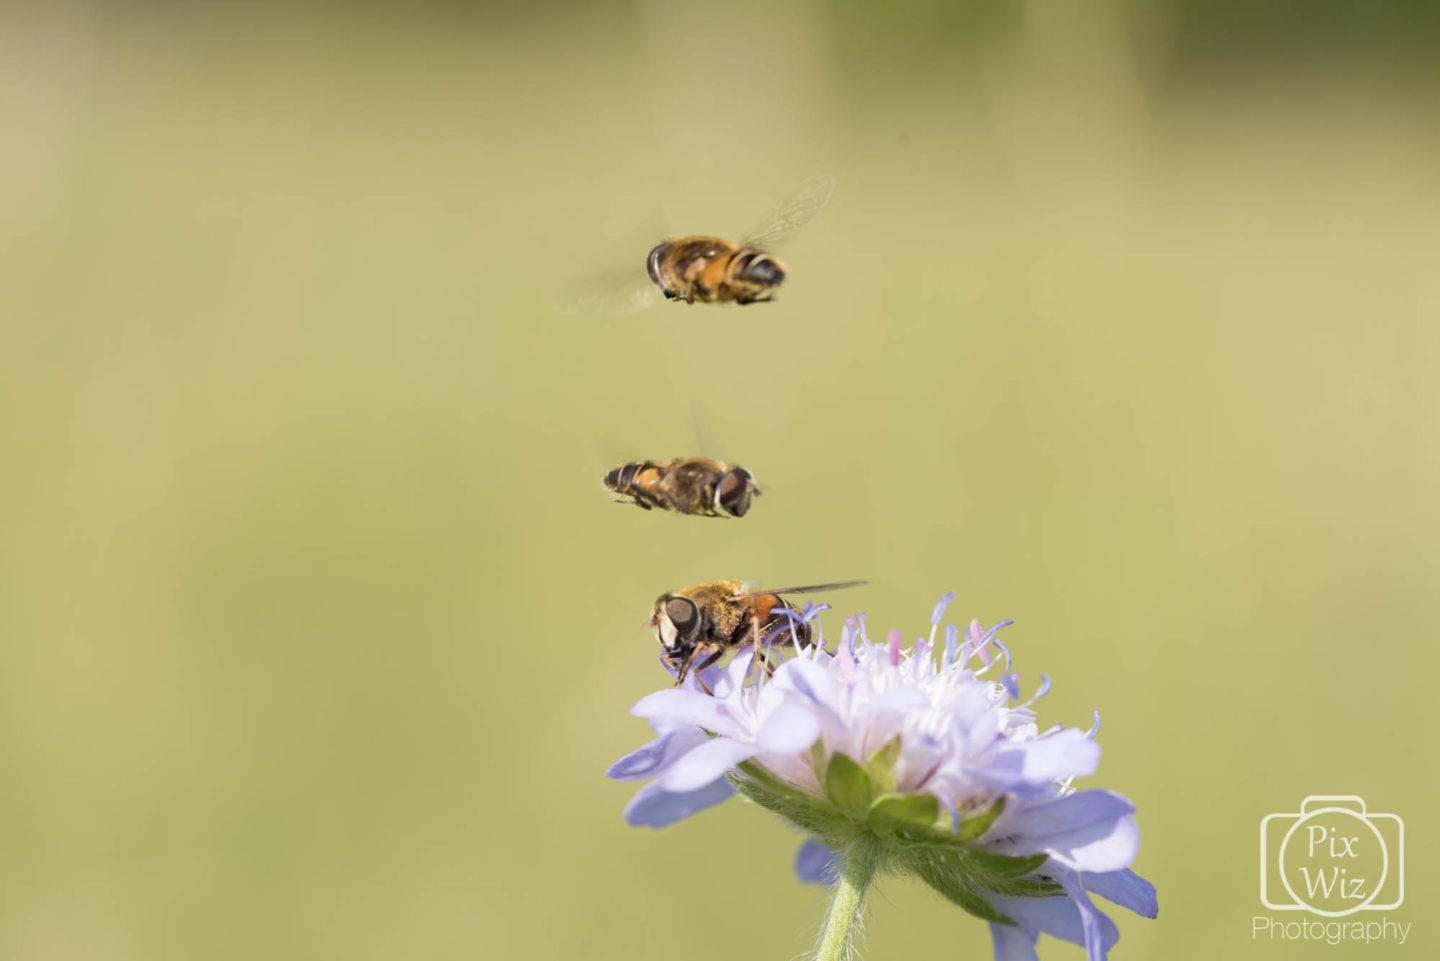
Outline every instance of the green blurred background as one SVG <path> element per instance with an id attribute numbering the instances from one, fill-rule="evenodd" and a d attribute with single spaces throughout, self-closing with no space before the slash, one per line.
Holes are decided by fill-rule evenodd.
<path id="1" fill-rule="evenodd" d="M 1160 887 L 1159 921 L 1122 916 L 1117 958 L 1424 957 L 1435 945 L 1433 705 L 1440 568 L 1440 81 L 1433 7 L 1421 4 L 739 3 L 714 5 L 222 7 L 53 4 L 0 11 L 0 953 L 6 959 L 797 957 L 816 930 L 825 893 L 792 880 L 793 832 L 737 802 L 661 832 L 626 828 L 619 815 L 633 789 L 602 772 L 648 733 L 627 707 L 664 681 L 644 619 L 660 591 L 720 577 L 778 584 L 869 577 L 872 586 L 828 599 L 880 627 L 922 631 L 936 596 L 957 589 L 956 617 L 1018 620 L 1007 634 L 1024 677 L 1055 676 L 1041 719 L 1085 726 L 1099 707 L 1106 755 L 1095 779 L 1138 802 L 1144 843 L 1136 867 Z M 1313 794 L 1355 794 L 1408 820 L 1407 946 L 1256 943 L 1258 821 Z M 792 274 L 775 305 L 741 309 L 663 304 L 633 317 L 574 315 L 562 307 L 586 277 L 639 266 L 661 230 L 739 234 L 815 172 L 839 177 L 833 202 L 785 253 Z M 609 504 L 598 479 L 614 462 L 695 452 L 745 463 L 767 491 L 743 523 L 661 516 Z M 867 957 L 988 958 L 986 928 L 909 881 L 887 881 L 874 901 Z M 1080 956 L 1047 939 L 1044 957 Z"/>

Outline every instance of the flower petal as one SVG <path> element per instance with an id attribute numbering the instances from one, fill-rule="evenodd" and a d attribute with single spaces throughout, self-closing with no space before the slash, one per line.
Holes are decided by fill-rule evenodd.
<path id="1" fill-rule="evenodd" d="M 1144 917 L 1154 919 L 1158 914 L 1158 902 L 1153 884 L 1129 869 L 1097 873 L 1086 872 L 1078 875 L 1085 888 L 1118 905 L 1127 908 Z"/>
<path id="2" fill-rule="evenodd" d="M 1105 943 L 1107 932 L 1105 925 L 1110 920 L 1097 909 L 1080 883 L 1071 873 L 1062 871 L 1056 873 L 1058 879 L 1078 909 L 1086 948 L 1089 961 L 1105 961 L 1108 948 L 1118 940 L 1118 931 L 1111 922 L 1108 928 L 1116 932 L 1108 944 Z"/>
<path id="3" fill-rule="evenodd" d="M 1126 816 L 1111 824 L 1100 822 L 1067 835 L 1049 838 L 1046 849 L 1055 860 L 1076 871 L 1107 873 L 1125 868 L 1132 863 L 1139 851 L 1139 832 L 1134 817 Z"/>
<path id="4" fill-rule="evenodd" d="M 726 737 L 715 737 L 696 747 L 675 761 L 657 783 L 662 789 L 673 792 L 681 792 L 697 790 L 723 777 L 727 770 L 756 753 L 754 747 Z"/>
<path id="5" fill-rule="evenodd" d="M 606 772 L 608 777 L 619 780 L 641 780 L 659 776 L 680 756 L 709 739 L 705 732 L 697 727 L 685 727 L 670 732 L 637 749 L 614 763 Z"/>
<path id="6" fill-rule="evenodd" d="M 1094 790 L 1012 811 L 1007 810 L 991 829 L 981 843 L 998 853 L 1009 855 L 1047 853 L 1059 864 L 1076 871 L 1107 872 L 1127 867 L 1139 851 L 1138 828 L 1130 814 L 1135 808 L 1126 798 L 1113 792 Z"/>
<path id="7" fill-rule="evenodd" d="M 804 658 L 794 658 L 780 665 L 770 683 L 783 692 L 796 694 L 815 703 L 838 710 L 840 706 L 839 688 L 827 669 L 819 664 Z"/>
<path id="8" fill-rule="evenodd" d="M 1134 805 L 1127 799 L 1117 793 L 1104 790 L 1086 790 L 1055 800 L 1007 810 L 991 831 L 992 835 L 1021 835 L 1031 840 L 1067 832 L 1099 822 L 1112 822 L 1135 811 Z"/>
<path id="9" fill-rule="evenodd" d="M 669 688 L 648 695 L 632 706 L 630 714 L 645 718 L 664 717 L 672 721 L 681 721 L 698 726 L 717 734 L 728 736 L 742 735 L 741 727 L 731 715 L 727 705 L 721 700 L 692 690 Z"/>
<path id="10" fill-rule="evenodd" d="M 698 790 L 687 792 L 669 792 L 661 788 L 657 782 L 646 785 L 637 792 L 625 809 L 624 816 L 627 823 L 633 826 L 661 828 L 723 801 L 734 793 L 729 781 L 721 778 Z"/>
<path id="11" fill-rule="evenodd" d="M 1039 961 L 1035 947 L 1036 936 L 1026 932 L 1022 927 L 991 923 L 989 927 L 991 932 L 995 961 Z"/>
<path id="12" fill-rule="evenodd" d="M 759 730 L 756 741 L 758 747 L 761 751 L 785 754 L 808 750 L 820 735 L 820 724 L 814 713 L 798 703 L 787 701 L 775 709 L 766 719 Z"/>
<path id="13" fill-rule="evenodd" d="M 1066 729 L 1050 736 L 1018 743 L 995 752 L 983 766 L 980 775 L 1002 790 L 1027 785 L 1045 785 L 1069 777 L 1083 777 L 1095 773 L 1100 755 L 1100 746 L 1085 737 L 1085 733 L 1077 729 Z"/>
<path id="14" fill-rule="evenodd" d="M 742 688 L 746 675 L 750 671 L 753 660 L 753 650 L 748 647 L 733 657 L 727 665 L 708 668 L 703 673 L 703 677 L 714 693 L 715 698 L 722 700 L 730 697 Z"/>
<path id="15" fill-rule="evenodd" d="M 812 837 L 803 842 L 797 852 L 793 869 L 802 882 L 826 885 L 833 884 L 838 876 L 837 865 L 838 852 L 817 838 Z"/>
<path id="16" fill-rule="evenodd" d="M 1087 942 L 1087 919 L 1083 918 L 1080 906 L 1069 897 L 1023 897 L 986 894 L 998 910 L 1015 920 L 1031 937 L 1044 933 L 1078 945 L 1090 947 Z M 1097 945 L 1100 959 L 1118 939 L 1119 933 L 1113 922 L 1090 905 L 1089 909 L 1093 916 L 1089 919 L 1088 928 L 1098 936 Z"/>

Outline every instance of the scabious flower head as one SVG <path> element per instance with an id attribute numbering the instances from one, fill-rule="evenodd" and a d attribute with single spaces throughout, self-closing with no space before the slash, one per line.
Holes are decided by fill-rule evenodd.
<path id="1" fill-rule="evenodd" d="M 906 649 L 897 630 L 883 644 L 868 640 L 863 615 L 847 620 L 834 653 L 827 652 L 822 632 L 767 675 L 748 648 L 702 678 L 714 695 L 705 694 L 697 678 L 644 697 L 631 712 L 648 720 L 657 738 L 611 766 L 611 778 L 648 780 L 624 811 L 629 824 L 660 828 L 740 793 L 809 832 L 794 863 L 801 880 L 823 883 L 833 880 L 841 854 L 860 838 L 879 850 L 882 868 L 918 877 L 952 902 L 989 922 L 997 960 L 1032 959 L 1041 932 L 1086 946 L 1090 959 L 1103 959 L 1119 933 L 1090 897 L 1092 893 L 1151 918 L 1158 912 L 1153 886 L 1129 869 L 1139 844 L 1133 804 L 1113 791 L 1073 789 L 1072 780 L 1094 773 L 1100 752 L 1091 730 L 1038 726 L 1032 704 L 1050 688 L 1047 676 L 1026 701 L 997 630 L 972 621 L 964 633 L 948 625 L 939 651 L 934 638 L 952 593 L 935 606 L 929 639 L 919 638 Z M 825 607 L 808 607 L 798 617 L 814 622 Z"/>

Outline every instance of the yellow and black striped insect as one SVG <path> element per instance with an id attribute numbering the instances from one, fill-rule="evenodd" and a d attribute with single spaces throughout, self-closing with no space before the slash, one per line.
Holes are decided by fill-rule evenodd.
<path id="1" fill-rule="evenodd" d="M 812 218 L 827 201 L 834 187 L 834 178 L 826 176 L 811 180 L 765 224 L 737 242 L 709 236 L 689 236 L 662 241 L 648 253 L 646 265 L 649 278 L 667 299 L 687 302 L 749 304 L 769 301 L 786 276 L 787 269 L 768 249 L 792 234 Z"/>
<path id="2" fill-rule="evenodd" d="M 654 508 L 698 516 L 725 517 L 742 517 L 748 512 L 752 499 L 761 493 L 749 471 L 740 466 L 705 458 L 680 458 L 668 462 L 640 461 L 613 468 L 605 476 L 604 485 L 615 497 L 616 502 L 635 504 L 647 510 Z"/>
<path id="3" fill-rule="evenodd" d="M 782 595 L 812 593 L 863 585 L 865 581 L 856 581 L 748 592 L 742 582 L 725 580 L 706 583 L 661 595 L 653 606 L 649 623 L 662 648 L 662 658 L 676 673 L 678 686 L 691 671 L 700 671 L 746 643 L 783 645 L 795 643 L 805 644 L 811 641 L 810 625 L 779 611 L 800 611 Z"/>
<path id="4" fill-rule="evenodd" d="M 632 270 L 587 281 L 570 309 L 588 312 L 631 313 L 648 308 L 663 297 L 687 303 L 729 303 L 746 304 L 768 302 L 787 275 L 787 268 L 772 251 L 807 223 L 827 203 L 836 182 L 832 176 L 822 176 L 806 181 L 791 199 L 762 224 L 738 241 L 700 235 L 667 238 L 652 248 L 646 258 L 647 280 Z"/>

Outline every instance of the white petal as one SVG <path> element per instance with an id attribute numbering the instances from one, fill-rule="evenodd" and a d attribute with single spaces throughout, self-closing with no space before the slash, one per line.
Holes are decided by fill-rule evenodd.
<path id="1" fill-rule="evenodd" d="M 1001 788 L 1014 788 L 1023 785 L 1039 785 L 1069 777 L 1083 777 L 1094 773 L 1098 765 L 1100 747 L 1077 729 L 1069 729 L 1044 738 L 1018 742 L 995 751 L 984 763 L 983 776 Z"/>
<path id="2" fill-rule="evenodd" d="M 1125 816 L 1113 824 L 1101 822 L 1068 834 L 1047 839 L 1047 850 L 1055 860 L 1076 871 L 1102 873 L 1120 870 L 1132 864 L 1139 850 L 1139 832 L 1134 817 Z"/>
<path id="3" fill-rule="evenodd" d="M 929 697 L 919 688 L 911 686 L 901 686 L 887 689 L 872 699 L 869 704 L 869 711 L 896 711 L 903 712 L 928 709 L 931 703 Z"/>
<path id="4" fill-rule="evenodd" d="M 827 668 L 806 658 L 792 658 L 778 669 L 772 682 L 780 691 L 797 694 L 801 697 L 838 711 L 840 707 L 839 689 Z"/>
<path id="5" fill-rule="evenodd" d="M 696 725 L 714 733 L 729 736 L 742 735 L 741 727 L 730 713 L 724 702 L 696 691 L 672 688 L 650 694 L 634 705 L 631 710 L 632 715 L 647 718 L 664 718 Z"/>
<path id="6" fill-rule="evenodd" d="M 758 748 L 766 753 L 787 754 L 808 750 L 820 735 L 820 723 L 813 713 L 800 704 L 787 701 L 774 710 L 764 721 L 756 739 Z"/>
<path id="7" fill-rule="evenodd" d="M 725 737 L 716 737 L 693 749 L 676 761 L 656 783 L 664 790 L 678 792 L 695 790 L 722 778 L 728 770 L 754 754 L 754 747 Z"/>
<path id="8" fill-rule="evenodd" d="M 706 678 L 710 683 L 716 699 L 725 700 L 741 689 L 746 676 L 751 668 L 754 653 L 747 650 L 738 654 L 723 668 L 707 669 Z"/>

